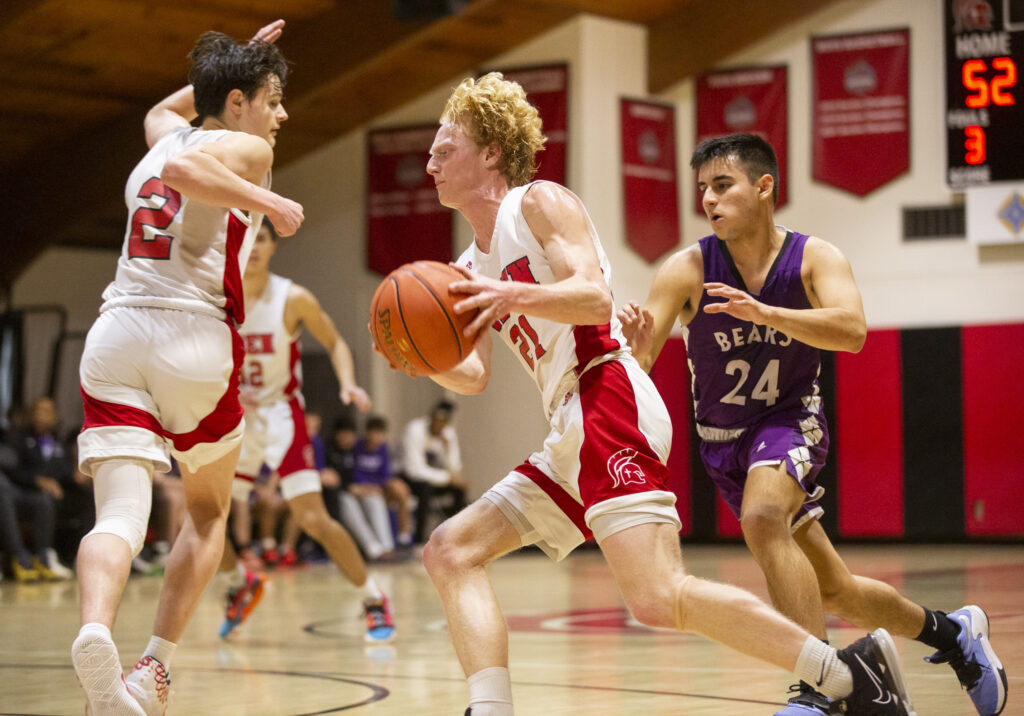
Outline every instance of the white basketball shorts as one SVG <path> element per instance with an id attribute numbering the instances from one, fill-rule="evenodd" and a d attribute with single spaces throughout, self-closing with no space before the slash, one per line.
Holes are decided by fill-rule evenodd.
<path id="1" fill-rule="evenodd" d="M 152 461 L 156 471 L 169 471 L 169 453 L 191 472 L 226 455 L 240 443 L 244 426 L 243 413 L 238 396 L 238 377 L 245 350 L 237 331 L 225 321 L 203 314 L 179 310 L 135 307 L 118 307 L 104 311 L 89 330 L 80 365 L 80 383 L 84 412 L 84 426 L 78 438 L 80 467 L 91 476 L 95 461 L 112 458 L 135 458 Z"/>
<path id="2" fill-rule="evenodd" d="M 554 560 L 560 560 L 592 535 L 599 543 L 607 537 L 635 525 L 653 522 L 672 523 L 677 531 L 682 526 L 675 508 L 675 495 L 666 489 L 667 469 L 665 465 L 671 444 L 671 420 L 656 387 L 631 356 L 590 366 L 580 377 L 577 385 L 567 393 L 551 418 L 551 430 L 541 451 L 535 453 L 482 496 L 496 505 L 518 530 L 524 545 L 536 544 Z"/>
<path id="3" fill-rule="evenodd" d="M 246 427 L 242 443 L 242 450 L 237 469 L 233 495 L 238 498 L 246 497 L 264 465 L 272 472 L 278 471 L 282 493 L 286 499 L 321 490 L 319 473 L 316 468 L 312 446 L 306 430 L 305 416 L 301 400 L 297 395 L 289 400 L 282 400 L 250 410 L 246 415 Z"/>

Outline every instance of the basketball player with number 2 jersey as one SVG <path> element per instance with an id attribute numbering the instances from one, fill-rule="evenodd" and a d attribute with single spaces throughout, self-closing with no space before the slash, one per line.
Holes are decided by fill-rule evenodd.
<path id="1" fill-rule="evenodd" d="M 303 220 L 302 206 L 268 190 L 277 130 L 288 117 L 281 103 L 288 65 L 274 44 L 285 23 L 278 21 L 261 29 L 253 39 L 238 42 L 220 33 L 204 33 L 191 53 L 190 84 L 152 107 L 143 124 L 149 151 L 129 176 L 125 192 L 129 220 L 114 282 L 104 292 L 100 314 L 88 334 L 79 369 L 85 422 L 78 441 L 81 470 L 93 477 L 97 516 L 95 527 L 83 539 L 77 555 L 82 627 L 72 646 L 72 659 L 91 714 L 164 714 L 170 694 L 170 658 L 221 558 L 233 476 L 244 425 L 236 380 L 244 352 L 236 327 L 244 318 L 241 272 L 263 215 L 273 218 L 289 236 Z M 143 547 L 151 504 L 153 470 L 168 471 L 170 453 L 180 462 L 187 503 L 186 519 L 169 556 L 152 638 L 126 680 L 110 633 L 133 558 Z"/>
<path id="2" fill-rule="evenodd" d="M 350 348 L 311 291 L 270 271 L 269 263 L 277 248 L 277 236 L 272 224 L 266 221 L 259 229 L 243 278 L 247 315 L 239 330 L 246 349 L 242 377 L 247 423 L 232 492 L 235 502 L 246 502 L 263 466 L 279 474 L 281 490 L 299 527 L 323 546 L 339 570 L 363 592 L 363 604 L 366 621 L 365 641 L 375 643 L 392 640 L 395 630 L 387 598 L 371 576 L 351 536 L 326 510 L 306 425 L 301 386 L 300 335 L 304 327 L 325 348 L 340 386 L 339 398 L 345 406 L 351 404 L 363 411 L 370 410 L 370 397 L 355 381 L 354 364 Z M 253 592 L 265 578 L 247 571 L 230 553 L 220 567 L 229 571 L 227 613 L 220 632 L 223 638 L 242 622 L 254 605 Z M 248 542 L 234 545 L 239 550 Z"/>

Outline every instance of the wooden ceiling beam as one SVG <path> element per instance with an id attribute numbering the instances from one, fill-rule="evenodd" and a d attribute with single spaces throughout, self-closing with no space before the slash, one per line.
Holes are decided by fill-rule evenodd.
<path id="1" fill-rule="evenodd" d="M 685 79 L 708 71 L 725 58 L 795 22 L 838 1 L 836 0 L 788 0 L 784 2 L 688 2 L 649 26 L 648 45 L 649 87 L 651 94 L 656 94 Z"/>

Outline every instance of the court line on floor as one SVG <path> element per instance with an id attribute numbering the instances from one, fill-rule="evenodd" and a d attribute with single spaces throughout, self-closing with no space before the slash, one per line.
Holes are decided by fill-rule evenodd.
<path id="1" fill-rule="evenodd" d="M 245 675 L 258 674 L 273 676 L 289 676 L 325 680 L 360 686 L 368 689 L 372 692 L 369 697 L 357 702 L 336 707 L 298 714 L 294 716 L 319 716 L 349 710 L 384 700 L 391 694 L 390 690 L 380 685 L 322 672 L 307 672 L 229 667 L 179 667 L 174 671 L 177 673 L 193 671 L 208 674 L 212 672 L 241 674 Z M 10 668 L 25 669 L 74 669 L 71 664 L 42 664 L 0 663 L 0 669 Z M 0 716 L 48 716 L 44 714 L 30 714 L 17 712 L 0 712 Z"/>

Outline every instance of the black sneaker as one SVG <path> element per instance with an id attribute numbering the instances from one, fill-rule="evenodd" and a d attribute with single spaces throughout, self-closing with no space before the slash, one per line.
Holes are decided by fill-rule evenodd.
<path id="1" fill-rule="evenodd" d="M 853 680 L 853 692 L 840 702 L 841 713 L 851 716 L 916 716 L 905 686 L 894 642 L 886 630 L 880 628 L 837 652 L 838 657 L 851 668 Z"/>
<path id="2" fill-rule="evenodd" d="M 833 704 L 830 699 L 817 692 L 806 682 L 802 682 L 790 686 L 789 693 L 796 693 L 788 701 L 787 705 L 781 710 L 775 713 L 774 716 L 819 716 L 834 713 L 831 709 Z"/>

